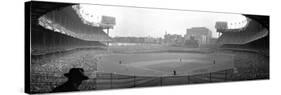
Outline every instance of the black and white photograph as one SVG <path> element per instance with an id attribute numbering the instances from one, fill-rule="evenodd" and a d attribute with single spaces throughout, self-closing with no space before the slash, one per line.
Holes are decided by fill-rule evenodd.
<path id="1" fill-rule="evenodd" d="M 82 3 L 70 3 L 37 1 L 25 2 L 25 54 L 25 58 L 30 62 L 25 62 L 25 92 L 33 94 L 42 93 L 54 93 L 80 91 L 92 91 L 110 89 L 116 89 L 148 87 L 158 87 L 174 85 L 186 85 L 229 82 L 256 80 L 270 80 L 270 36 L 269 15 L 262 15 L 198 11 L 132 6 L 110 5 Z"/>

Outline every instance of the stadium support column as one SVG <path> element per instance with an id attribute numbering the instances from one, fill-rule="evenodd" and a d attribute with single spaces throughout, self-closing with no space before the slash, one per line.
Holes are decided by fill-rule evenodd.
<path id="1" fill-rule="evenodd" d="M 107 28 L 107 34 L 109 37 L 109 28 Z M 109 41 L 107 41 L 107 46 L 109 46 Z"/>

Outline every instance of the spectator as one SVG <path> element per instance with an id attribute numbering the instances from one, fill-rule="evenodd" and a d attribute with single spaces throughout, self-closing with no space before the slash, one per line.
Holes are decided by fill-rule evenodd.
<path id="1" fill-rule="evenodd" d="M 173 74 L 176 75 L 176 70 L 173 70 Z"/>
<path id="2" fill-rule="evenodd" d="M 78 89 L 79 85 L 83 82 L 82 81 L 89 79 L 88 77 L 84 75 L 84 70 L 81 68 L 71 68 L 69 72 L 64 74 L 64 76 L 68 78 L 67 82 L 66 82 L 63 84 L 59 86 L 52 90 L 54 91 L 51 92 L 60 92 L 75 91 L 79 91 Z"/>

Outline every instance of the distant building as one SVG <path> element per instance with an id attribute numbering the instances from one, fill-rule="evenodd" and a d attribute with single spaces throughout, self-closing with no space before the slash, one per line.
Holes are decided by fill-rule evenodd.
<path id="1" fill-rule="evenodd" d="M 183 39 L 182 35 L 172 34 L 165 34 L 164 37 L 164 43 L 168 45 L 181 46 L 182 46 L 184 42 L 184 37 Z"/>
<path id="2" fill-rule="evenodd" d="M 184 37 L 185 41 L 188 40 L 197 40 L 198 42 L 199 47 L 202 45 L 210 44 L 210 40 L 212 37 L 212 33 L 208 28 L 204 27 L 194 27 L 189 29 L 188 30 L 187 28 L 186 33 Z"/>
<path id="3" fill-rule="evenodd" d="M 186 40 L 185 39 L 184 45 L 185 47 L 192 48 L 198 48 L 199 46 L 198 41 L 193 38 L 195 37 L 191 36 L 190 39 Z"/>

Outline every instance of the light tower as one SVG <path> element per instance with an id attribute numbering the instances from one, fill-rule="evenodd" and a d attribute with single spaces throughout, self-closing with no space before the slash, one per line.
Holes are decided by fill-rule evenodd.
<path id="1" fill-rule="evenodd" d="M 109 37 L 109 29 L 113 29 L 113 27 L 116 23 L 116 22 L 114 17 L 106 16 L 102 16 L 101 22 L 100 25 L 101 26 L 105 29 L 106 29 L 106 33 Z M 107 41 L 107 45 L 109 46 L 109 41 Z"/>

